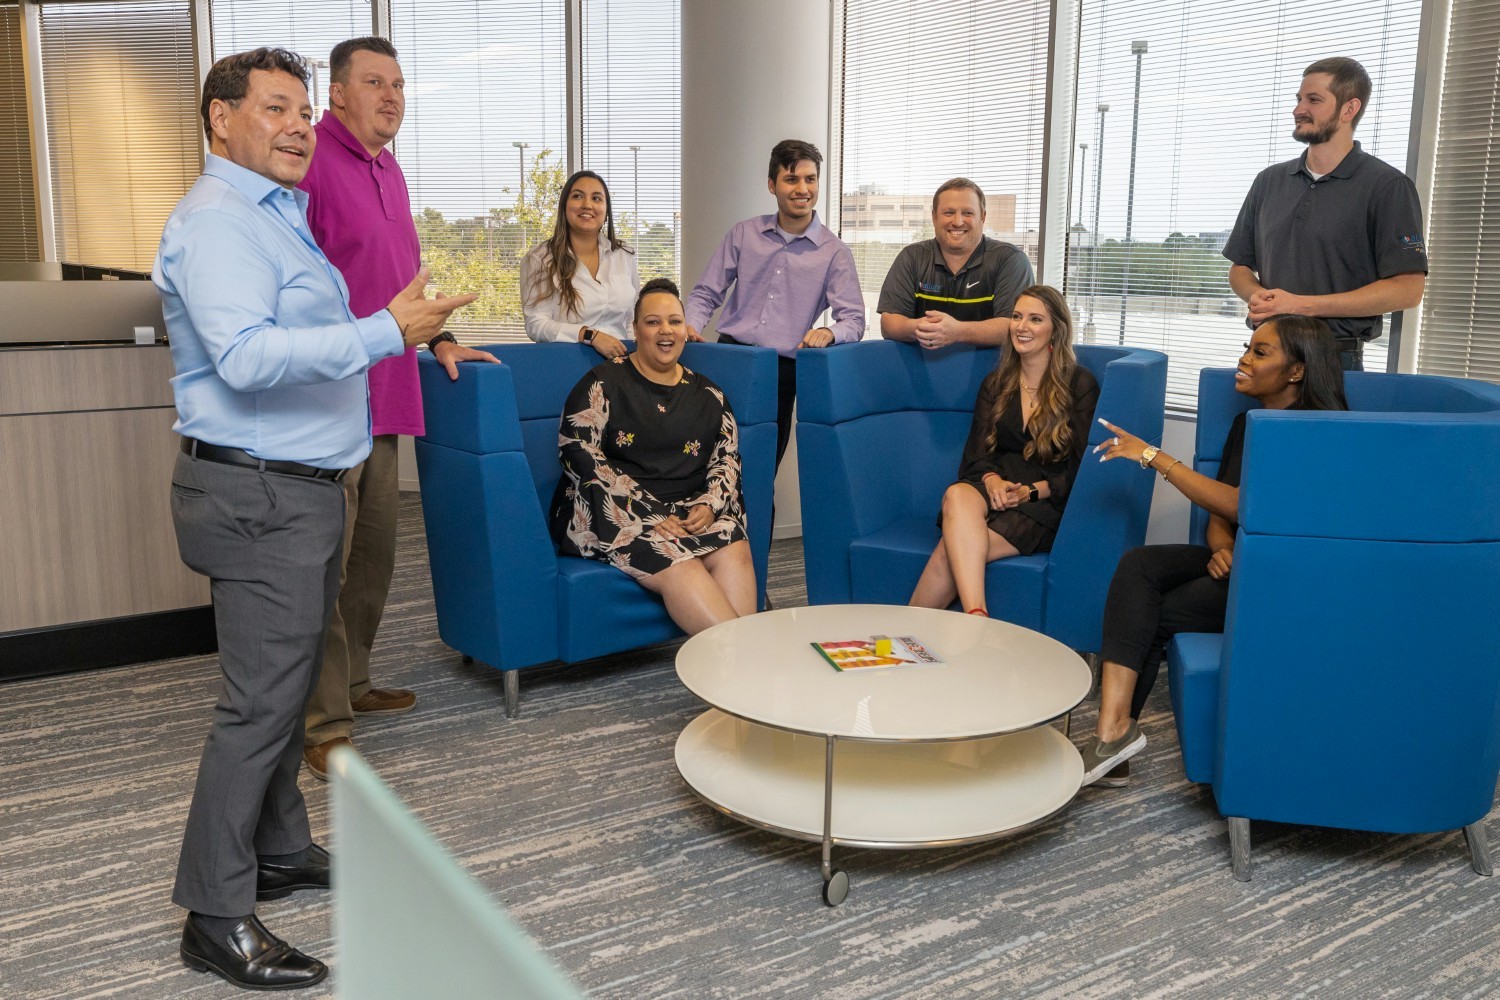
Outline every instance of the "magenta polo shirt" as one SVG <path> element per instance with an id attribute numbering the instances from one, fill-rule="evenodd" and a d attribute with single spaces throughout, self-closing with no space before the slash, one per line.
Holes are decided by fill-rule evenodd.
<path id="1" fill-rule="evenodd" d="M 340 270 L 349 288 L 350 309 L 357 318 L 380 312 L 412 280 L 420 266 L 420 248 L 404 176 L 393 155 L 386 149 L 373 158 L 332 112 L 326 112 L 317 123 L 317 138 L 312 165 L 300 186 L 310 197 L 307 216 L 314 238 L 329 260 Z M 403 354 L 380 362 L 368 371 L 372 434 L 422 435 L 424 428 L 415 349 L 407 349 Z"/>

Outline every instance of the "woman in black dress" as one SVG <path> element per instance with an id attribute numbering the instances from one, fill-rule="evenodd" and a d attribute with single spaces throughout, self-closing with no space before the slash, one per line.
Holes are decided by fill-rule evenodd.
<path id="1" fill-rule="evenodd" d="M 984 580 L 986 563 L 999 559 L 1050 550 L 1070 490 L 1082 458 L 1100 389 L 1092 374 L 1077 362 L 1072 345 L 1072 316 L 1060 292 L 1049 286 L 1035 285 L 1020 293 L 1013 309 L 1009 339 L 996 370 L 981 385 L 957 481 L 944 493 L 940 523 L 943 537 L 934 550 L 909 602 L 914 606 L 947 608 L 956 598 L 969 613 L 987 614 Z"/>
<path id="2" fill-rule="evenodd" d="M 737 424 L 723 393 L 712 381 L 683 367 L 678 361 L 688 337 L 678 288 L 668 279 L 654 279 L 641 289 L 634 308 L 635 351 L 595 366 L 573 389 L 566 403 L 558 437 L 563 473 L 552 505 L 551 530 L 561 553 L 609 562 L 663 598 L 671 618 L 689 635 L 756 610 L 756 585 L 741 497 Z"/>
<path id="3" fill-rule="evenodd" d="M 1237 527 L 1240 478 L 1246 421 L 1242 413 L 1231 424 L 1217 478 L 1209 478 L 1122 429 L 1105 423 L 1117 435 L 1098 446 L 1102 460 L 1126 458 L 1159 472 L 1168 483 L 1211 515 L 1206 534 L 1207 545 L 1153 545 L 1127 551 L 1115 572 L 1106 601 L 1101 649 L 1101 699 L 1095 734 L 1083 748 L 1084 783 L 1116 788 L 1128 784 L 1130 758 L 1146 746 L 1137 721 L 1153 684 L 1167 643 L 1178 632 L 1223 632 Z M 1270 318 L 1254 331 L 1237 368 L 1235 389 L 1269 409 L 1347 410 L 1342 369 L 1335 339 L 1322 319 L 1284 315 Z"/>

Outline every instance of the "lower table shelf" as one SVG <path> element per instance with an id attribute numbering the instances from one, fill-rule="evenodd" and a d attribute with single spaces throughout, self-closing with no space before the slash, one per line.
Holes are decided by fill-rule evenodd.
<path id="1" fill-rule="evenodd" d="M 1066 737 L 1048 725 L 1004 736 L 938 743 L 836 742 L 832 804 L 832 841 L 841 845 L 892 848 L 931 847 L 992 839 L 1040 823 L 1066 806 L 1078 794 L 1083 772 L 1081 757 Z M 676 743 L 677 768 L 691 788 L 708 803 L 743 822 L 799 839 L 822 841 L 826 742 L 822 737 L 794 734 L 751 723 L 711 708 L 688 724 Z"/>

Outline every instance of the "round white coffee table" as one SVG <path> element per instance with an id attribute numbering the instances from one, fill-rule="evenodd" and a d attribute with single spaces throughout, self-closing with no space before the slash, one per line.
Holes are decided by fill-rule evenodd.
<path id="1" fill-rule="evenodd" d="M 993 839 L 1038 824 L 1060 811 L 1078 794 L 1083 772 L 1081 757 L 1064 733 L 1046 724 L 1070 713 L 1090 690 L 1091 672 L 1080 656 L 1052 638 L 1010 623 L 946 611 L 878 605 L 830 605 L 772 611 L 724 623 L 687 640 L 677 655 L 677 675 L 692 692 L 713 707 L 688 724 L 676 743 L 676 764 L 687 784 L 707 803 L 740 821 L 795 838 L 821 842 L 824 902 L 836 906 L 848 894 L 848 877 L 832 865 L 832 845 L 903 849 L 957 845 Z M 937 664 L 837 671 L 811 645 L 870 636 L 914 636 L 946 662 Z"/>

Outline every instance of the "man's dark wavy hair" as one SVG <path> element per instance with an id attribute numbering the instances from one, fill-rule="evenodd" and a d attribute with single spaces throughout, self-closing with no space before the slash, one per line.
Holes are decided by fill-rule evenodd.
<path id="1" fill-rule="evenodd" d="M 781 168 L 793 171 L 799 163 L 806 159 L 812 161 L 821 173 L 823 159 L 822 155 L 815 145 L 801 140 L 787 139 L 776 144 L 773 148 L 769 161 L 768 180 L 775 181 Z"/>
<path id="2" fill-rule="evenodd" d="M 310 72 L 307 62 L 299 55 L 286 49 L 261 47 L 257 49 L 224 57 L 215 62 L 209 71 L 204 83 L 200 111 L 206 138 L 212 139 L 209 111 L 212 101 L 221 99 L 236 109 L 247 94 L 250 74 L 256 70 L 285 72 L 299 79 L 306 88 L 310 79 Z"/>

